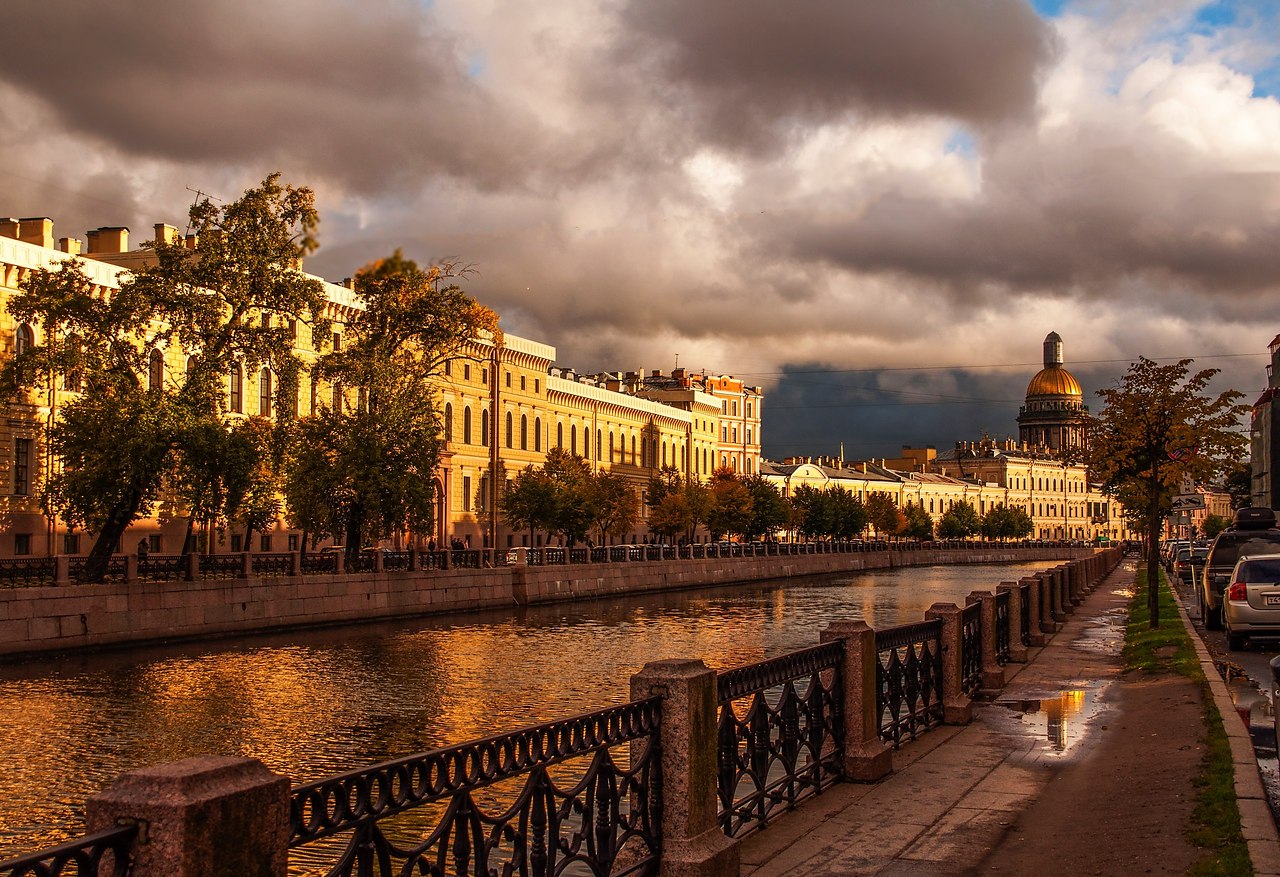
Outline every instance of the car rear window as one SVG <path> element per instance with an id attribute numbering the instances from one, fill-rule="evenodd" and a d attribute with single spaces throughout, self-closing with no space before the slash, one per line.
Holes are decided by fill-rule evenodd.
<path id="1" fill-rule="evenodd" d="M 1208 560 L 1208 565 L 1215 567 L 1233 566 L 1241 556 L 1252 554 L 1261 554 L 1280 553 L 1280 530 L 1263 530 L 1261 531 L 1231 531 L 1220 534 L 1212 547 Z"/>
<path id="2" fill-rule="evenodd" d="M 1280 559 L 1274 560 L 1262 560 L 1246 562 L 1241 569 L 1242 580 L 1246 583 L 1265 583 L 1280 582 Z"/>

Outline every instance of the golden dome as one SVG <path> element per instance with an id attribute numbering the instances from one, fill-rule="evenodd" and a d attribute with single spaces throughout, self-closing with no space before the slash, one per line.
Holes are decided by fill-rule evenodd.
<path id="1" fill-rule="evenodd" d="M 1067 370 L 1058 365 L 1051 365 L 1043 369 L 1034 376 L 1028 385 L 1026 395 L 1028 399 L 1038 396 L 1069 396 L 1083 397 L 1083 392 L 1081 386 L 1073 375 Z"/>

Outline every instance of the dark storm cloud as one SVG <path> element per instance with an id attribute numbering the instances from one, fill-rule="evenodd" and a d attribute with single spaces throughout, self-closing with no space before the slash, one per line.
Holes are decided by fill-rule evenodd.
<path id="1" fill-rule="evenodd" d="M 145 0 L 118 4 L 45 0 L 7 4 L 4 36 L 0 38 L 0 77 L 43 102 L 69 131 L 84 135 L 128 156 L 205 163 L 249 163 L 264 170 L 301 165 L 332 180 L 378 189 L 413 172 L 464 176 L 483 186 L 515 175 L 520 158 L 508 149 L 516 114 L 497 112 L 491 99 L 467 77 L 461 50 L 420 5 L 392 0 L 364 3 L 257 2 L 250 0 L 186 3 Z"/>
<path id="2" fill-rule="evenodd" d="M 855 110 L 896 117 L 935 113 L 981 124 L 1029 115 L 1036 102 L 1038 72 L 1053 55 L 1052 33 L 1024 0 L 893 0 L 807 0 L 785 4 L 772 0 L 707 0 L 693 4 L 676 0 L 632 0 L 623 8 L 615 52 L 624 75 L 642 75 L 658 101 L 688 102 L 686 122 L 719 142 L 765 150 L 794 124 L 811 125 L 838 120 Z"/>

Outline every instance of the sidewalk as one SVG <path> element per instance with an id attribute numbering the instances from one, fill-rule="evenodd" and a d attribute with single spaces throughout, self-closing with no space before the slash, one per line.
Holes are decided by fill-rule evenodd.
<path id="1" fill-rule="evenodd" d="M 1127 562 L 1091 594 L 1043 649 L 1030 651 L 1028 664 L 1007 666 L 1008 682 L 993 701 L 975 702 L 974 721 L 963 727 L 941 727 L 895 753 L 895 773 L 876 785 L 840 784 L 743 842 L 741 852 L 743 877 L 833 877 L 841 875 L 1089 874 L 1180 874 L 1202 854 L 1184 839 L 1192 808 L 1203 733 L 1199 687 L 1179 677 L 1120 678 L 1125 616 L 1134 570 Z M 1248 735 L 1206 653 L 1200 655 L 1233 746 L 1242 819 L 1257 874 L 1280 874 L 1280 844 L 1262 790 Z"/>

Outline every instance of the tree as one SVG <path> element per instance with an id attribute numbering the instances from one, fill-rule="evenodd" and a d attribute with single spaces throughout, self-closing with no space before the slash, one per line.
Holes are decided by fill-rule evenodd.
<path id="1" fill-rule="evenodd" d="M 86 563 L 86 579 L 100 581 L 125 529 L 159 499 L 164 477 L 173 475 L 180 454 L 190 461 L 208 445 L 185 442 L 192 436 L 206 436 L 209 423 L 225 414 L 224 379 L 234 366 L 249 374 L 266 365 L 273 371 L 275 396 L 281 403 L 295 398 L 302 363 L 294 352 L 293 329 L 300 321 L 322 337 L 327 330 L 323 284 L 299 270 L 301 258 L 315 249 L 313 233 L 318 221 L 311 189 L 281 185 L 276 173 L 237 200 L 217 208 L 205 198 L 190 209 L 191 239 L 148 241 L 154 259 L 122 278 L 118 291 L 98 297 L 80 265 L 69 259 L 54 270 L 35 270 L 8 304 L 14 319 L 43 326 L 43 341 L 6 365 L 5 384 L 10 392 L 48 388 L 59 374 L 74 378 L 82 394 L 63 405 L 50 434 L 50 450 L 61 459 L 62 474 L 45 485 L 45 505 L 98 533 Z M 170 369 L 158 386 L 143 386 L 152 354 L 181 349 L 187 356 L 183 369 Z M 138 428 L 125 440 L 119 414 L 138 413 Z M 216 468 L 217 459 L 204 461 L 205 468 Z"/>
<path id="2" fill-rule="evenodd" d="M 792 505 L 796 512 L 795 525 L 800 534 L 807 539 L 816 538 L 829 534 L 832 530 L 830 505 L 827 494 L 822 490 L 805 483 L 796 487 L 791 496 Z"/>
<path id="3" fill-rule="evenodd" d="M 1211 540 L 1228 527 L 1230 522 L 1221 516 L 1210 514 L 1205 517 L 1201 524 L 1200 528 L 1202 536 L 1206 539 Z"/>
<path id="4" fill-rule="evenodd" d="M 934 523 L 931 515 L 925 511 L 922 505 L 909 502 L 903 511 L 906 523 L 903 533 L 909 537 L 924 540 L 932 539 L 934 534 Z"/>
<path id="5" fill-rule="evenodd" d="M 708 487 L 711 501 L 705 522 L 713 540 L 719 540 L 723 534 L 743 534 L 752 521 L 753 511 L 751 493 L 738 479 L 732 469 L 722 468 L 716 470 Z"/>
<path id="6" fill-rule="evenodd" d="M 991 508 L 982 518 L 981 531 L 984 537 L 991 539 L 1025 538 L 1031 535 L 1034 529 L 1034 522 L 1024 509 L 1017 507 L 1008 507 L 1002 503 Z"/>
<path id="7" fill-rule="evenodd" d="M 739 479 L 751 497 L 751 517 L 744 528 L 744 536 L 751 538 L 767 538 L 777 530 L 786 526 L 791 516 L 787 501 L 778 488 L 759 475 L 751 475 Z"/>
<path id="8" fill-rule="evenodd" d="M 1243 461 L 1236 464 L 1228 469 L 1224 479 L 1224 485 L 1231 498 L 1232 509 L 1238 509 L 1252 506 L 1252 469 L 1250 461 Z"/>
<path id="9" fill-rule="evenodd" d="M 594 525 L 597 530 L 599 543 L 604 545 L 609 537 L 621 537 L 633 529 L 639 516 L 639 499 L 626 477 L 616 473 L 600 470 L 594 474 L 591 486 L 593 507 L 596 514 Z"/>
<path id="10" fill-rule="evenodd" d="M 867 511 L 858 497 L 843 487 L 829 486 L 825 491 L 828 510 L 829 536 L 847 540 L 860 535 L 866 528 L 868 521 Z"/>
<path id="11" fill-rule="evenodd" d="M 905 524 L 905 519 L 891 496 L 880 493 L 873 493 L 868 496 L 866 507 L 869 523 L 874 527 L 879 535 L 886 536 L 894 536 L 901 532 Z"/>
<path id="12" fill-rule="evenodd" d="M 372 263 L 356 273 L 354 288 L 363 305 L 347 323 L 342 348 L 325 354 L 316 364 L 312 378 L 342 389 L 306 419 L 305 428 L 297 432 L 303 443 L 294 445 L 293 466 L 317 455 L 333 462 L 327 467 L 310 464 L 304 466 L 319 483 L 306 484 L 288 478 L 287 500 L 314 509 L 314 501 L 327 497 L 331 507 L 311 523 L 344 542 L 351 562 L 366 542 L 402 531 L 421 532 L 430 528 L 434 506 L 434 487 L 440 447 L 440 424 L 431 384 L 447 360 L 456 357 L 466 344 L 482 336 L 501 344 L 496 315 L 470 298 L 455 282 L 466 270 L 449 263 L 422 268 L 397 250 L 392 256 Z"/>
<path id="13" fill-rule="evenodd" d="M 530 544 L 534 543 L 535 530 L 540 529 L 548 531 L 553 528 L 555 520 L 555 488 L 553 483 L 539 467 L 530 466 L 519 472 L 506 488 L 500 500 L 500 508 L 505 525 L 516 530 L 529 529 Z"/>
<path id="14" fill-rule="evenodd" d="M 1208 369 L 1189 374 L 1190 358 L 1162 366 L 1141 356 L 1116 386 L 1097 391 L 1105 404 L 1099 415 L 1089 417 L 1088 463 L 1092 477 L 1102 484 L 1104 491 L 1120 500 L 1131 513 L 1137 516 L 1147 535 L 1148 603 L 1152 627 L 1159 627 L 1158 604 L 1159 534 L 1163 520 L 1171 511 L 1172 499 L 1184 479 L 1210 484 L 1244 454 L 1248 440 L 1240 430 L 1240 419 L 1251 410 L 1238 402 L 1243 394 L 1230 389 L 1211 396 L 1205 391 L 1218 370 Z"/>
<path id="15" fill-rule="evenodd" d="M 594 526 L 598 516 L 596 507 L 592 473 L 587 459 L 556 446 L 548 451 L 542 470 L 551 483 L 554 497 L 553 515 L 549 529 L 562 537 L 569 549 L 576 543 L 584 541 L 589 530 Z"/>
<path id="16" fill-rule="evenodd" d="M 945 539 L 968 538 L 981 532 L 982 521 L 972 504 L 966 501 L 961 501 L 956 503 L 942 515 L 938 525 L 938 535 Z"/>

